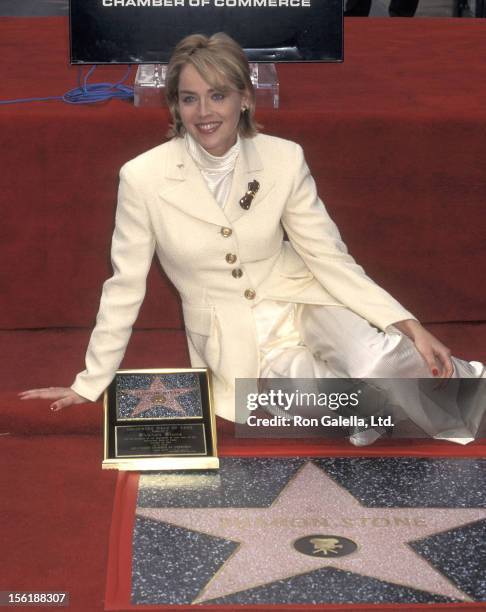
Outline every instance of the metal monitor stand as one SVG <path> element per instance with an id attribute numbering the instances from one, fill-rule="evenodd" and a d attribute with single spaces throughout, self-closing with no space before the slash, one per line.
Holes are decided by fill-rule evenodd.
<path id="1" fill-rule="evenodd" d="M 165 94 L 166 64 L 141 64 L 137 70 L 134 86 L 134 106 L 139 107 L 159 107 L 166 106 Z M 275 63 L 250 63 L 251 80 L 255 88 L 257 107 L 279 109 L 279 83 Z"/>

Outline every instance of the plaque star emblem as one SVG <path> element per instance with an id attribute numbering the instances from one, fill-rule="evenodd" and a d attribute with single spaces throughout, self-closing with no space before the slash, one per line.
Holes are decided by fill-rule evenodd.
<path id="1" fill-rule="evenodd" d="M 131 417 L 136 417 L 152 409 L 157 406 L 161 406 L 176 413 L 184 415 L 186 411 L 176 398 L 184 394 L 191 392 L 196 391 L 196 387 L 171 388 L 166 386 L 160 377 L 155 377 L 151 384 L 147 389 L 128 390 L 122 390 L 123 394 L 129 395 L 140 399 L 139 403 L 134 407 Z"/>
<path id="2" fill-rule="evenodd" d="M 200 603 L 325 567 L 332 567 L 408 587 L 464 601 L 470 601 L 469 597 L 409 546 L 410 542 L 486 518 L 486 509 L 406 508 L 372 508 L 364 506 L 353 496 L 330 478 L 321 468 L 308 461 L 292 478 L 268 508 L 138 508 L 137 515 L 237 542 L 238 547 L 206 585 L 192 603 Z M 295 541 L 309 536 L 319 545 L 337 548 L 336 542 L 349 540 L 356 544 L 347 555 L 332 558 L 331 554 L 315 556 L 299 552 L 294 546 Z"/>

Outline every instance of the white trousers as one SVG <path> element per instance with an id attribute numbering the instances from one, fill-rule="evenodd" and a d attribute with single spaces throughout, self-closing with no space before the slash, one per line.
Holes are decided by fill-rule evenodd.
<path id="1" fill-rule="evenodd" d="M 374 381 L 387 396 L 393 407 L 394 418 L 400 420 L 409 419 L 423 432 L 433 437 L 453 440 L 460 443 L 470 442 L 479 428 L 486 405 L 486 381 L 479 385 L 476 393 L 465 401 L 459 387 L 460 381 L 448 381 L 442 392 L 434 390 L 437 385 L 427 365 L 411 340 L 392 326 L 383 332 L 370 325 L 368 321 L 344 307 L 285 303 L 266 300 L 254 307 L 255 321 L 260 348 L 261 378 L 322 378 L 385 379 L 380 381 Z M 479 378 L 484 375 L 484 365 L 478 362 L 469 362 L 453 357 L 454 378 Z M 433 379 L 433 384 L 423 385 L 424 381 L 399 379 L 428 379 Z"/>

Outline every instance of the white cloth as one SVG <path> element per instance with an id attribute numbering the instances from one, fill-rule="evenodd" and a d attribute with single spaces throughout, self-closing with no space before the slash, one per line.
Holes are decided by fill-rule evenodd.
<path id="1" fill-rule="evenodd" d="M 263 301 L 255 311 L 262 363 L 261 378 L 341 378 L 370 379 L 382 398 L 386 397 L 386 406 L 397 422 L 408 419 L 423 432 L 433 437 L 465 444 L 474 440 L 486 408 L 486 381 L 478 387 L 477 392 L 463 401 L 459 391 L 459 382 L 449 381 L 443 390 L 435 390 L 436 385 L 424 385 L 420 379 L 433 378 L 427 365 L 410 339 L 391 325 L 385 333 L 372 326 L 364 319 L 346 308 L 337 306 L 301 305 Z M 480 362 L 469 362 L 453 357 L 454 371 L 453 378 L 478 378 L 484 376 L 485 368 Z"/>
<path id="2" fill-rule="evenodd" d="M 262 372 L 262 376 L 274 377 L 276 372 L 282 377 L 299 377 L 301 373 L 310 376 L 318 376 L 320 372 L 312 367 L 315 362 L 309 352 L 302 344 L 299 332 L 295 324 L 296 304 L 271 300 L 266 299 L 256 305 L 253 310 L 261 359 Z M 224 209 L 230 189 L 237 158 L 240 150 L 240 142 L 239 135 L 236 144 L 222 156 L 214 156 L 207 152 L 187 131 L 185 137 L 185 143 L 187 150 L 198 167 L 209 189 L 220 207 Z"/>
<path id="3" fill-rule="evenodd" d="M 261 360 L 262 375 L 272 377 L 276 375 L 283 377 L 313 376 L 319 376 L 322 372 L 313 366 L 316 362 L 302 344 L 299 332 L 295 324 L 296 304 L 271 300 L 266 299 L 256 305 L 253 309 Z M 187 150 L 199 169 L 209 189 L 220 207 L 224 209 L 231 187 L 234 170 L 240 149 L 240 140 L 238 135 L 237 142 L 222 156 L 215 156 L 206 151 L 187 131 L 184 138 Z"/>
<path id="4" fill-rule="evenodd" d="M 479 427 L 484 408 L 479 400 L 470 404 L 466 415 L 456 403 L 453 394 L 446 399 L 453 405 L 439 407 L 416 386 L 408 381 L 401 385 L 396 379 L 411 379 L 430 378 L 432 374 L 411 340 L 391 325 L 385 333 L 372 326 L 368 321 L 344 307 L 298 304 L 267 299 L 260 302 L 252 309 L 260 355 L 260 378 L 318 379 L 338 377 L 347 378 L 384 379 L 379 388 L 388 395 L 396 407 L 395 417 L 409 418 L 423 431 L 432 436 L 466 443 L 474 439 L 474 433 Z M 224 209 L 230 190 L 236 163 L 240 150 L 240 140 L 221 157 L 211 155 L 187 133 L 185 137 L 186 148 L 199 169 L 207 186 L 220 207 Z M 468 362 L 454 358 L 455 377 L 473 378 L 482 376 L 485 367 L 478 362 Z"/>
<path id="5" fill-rule="evenodd" d="M 186 131 L 185 138 L 185 143 L 187 150 L 198 167 L 209 189 L 220 207 L 224 209 L 226 203 L 230 192 L 235 165 L 240 149 L 240 139 L 238 135 L 235 145 L 228 150 L 223 156 L 215 156 L 211 154 L 198 144 L 196 140 Z"/>

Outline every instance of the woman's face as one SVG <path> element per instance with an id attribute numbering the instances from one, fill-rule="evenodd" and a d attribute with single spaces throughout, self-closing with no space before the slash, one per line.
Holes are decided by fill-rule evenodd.
<path id="1" fill-rule="evenodd" d="M 192 64 L 186 64 L 182 69 L 179 77 L 178 100 L 178 110 L 184 127 L 199 144 L 212 155 L 222 156 L 236 143 L 240 115 L 242 107 L 248 105 L 248 97 L 233 89 L 228 90 L 224 93 L 215 89 L 205 81 Z"/>

